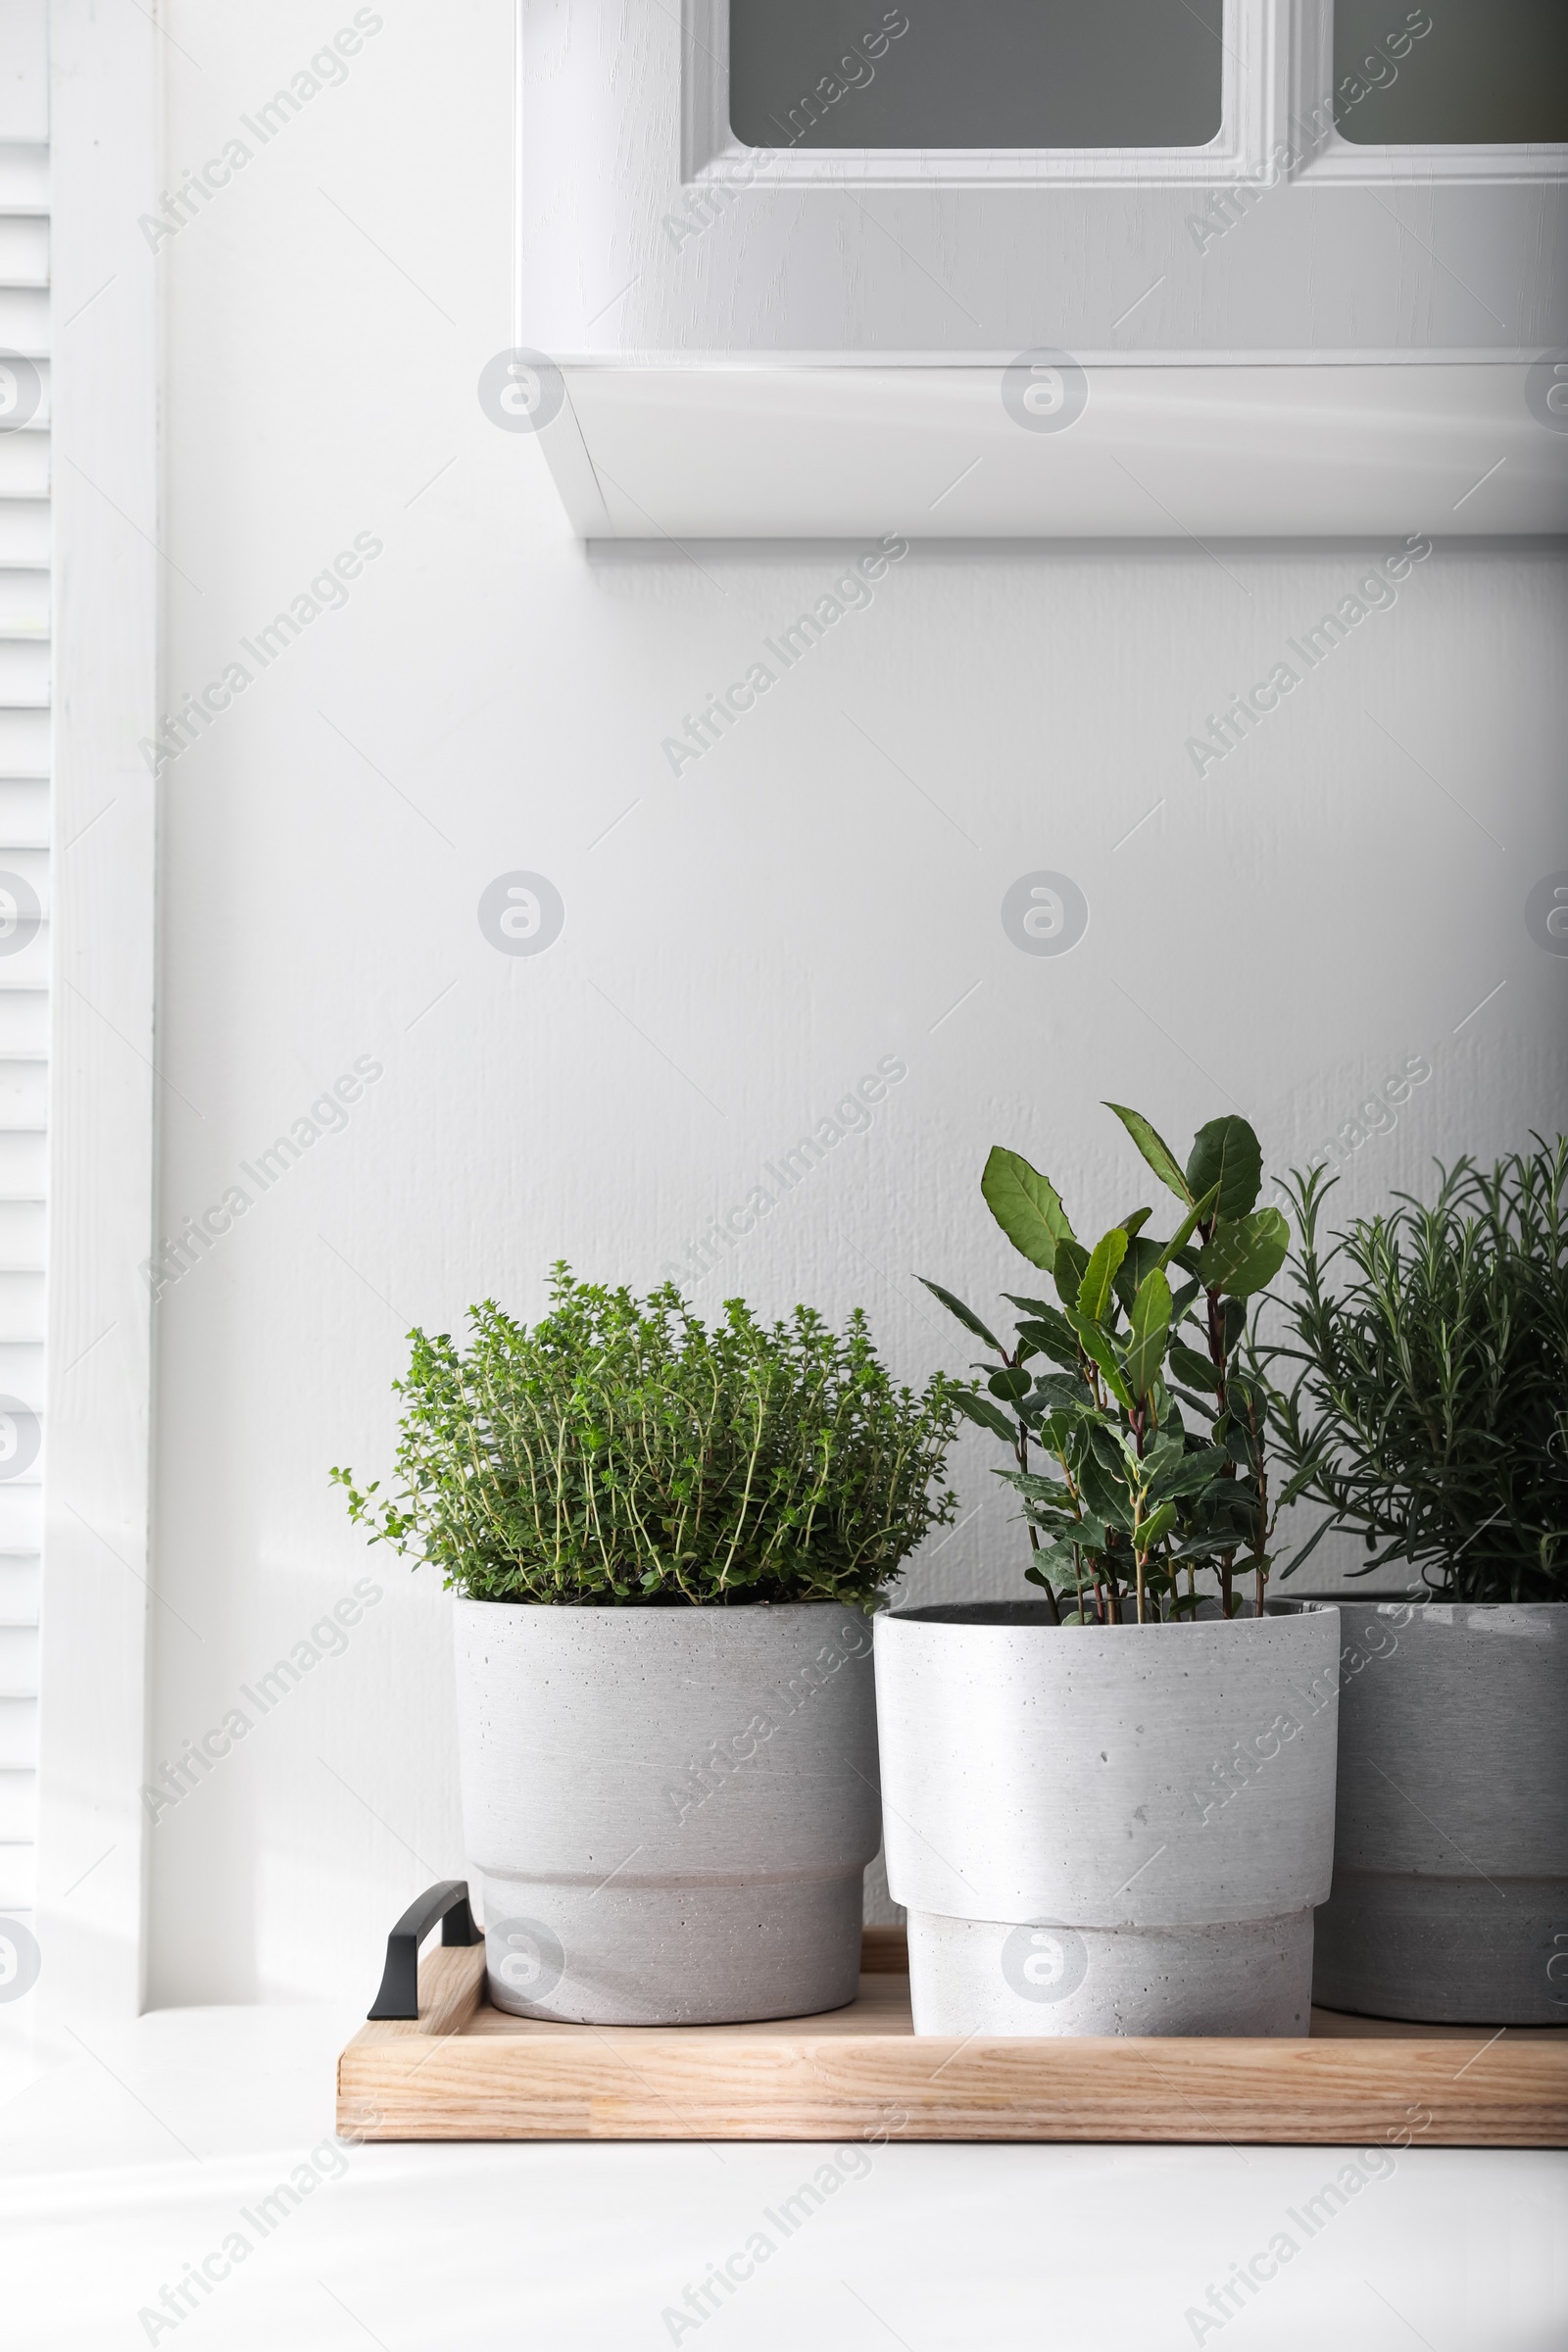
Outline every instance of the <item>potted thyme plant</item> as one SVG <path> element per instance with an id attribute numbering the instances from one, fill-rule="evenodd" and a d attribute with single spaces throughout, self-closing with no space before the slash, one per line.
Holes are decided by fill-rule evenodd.
<path id="1" fill-rule="evenodd" d="M 818 2012 L 856 1997 L 864 1871 L 878 1844 L 870 1613 L 926 1529 L 952 1515 L 954 1497 L 936 1493 L 956 1415 L 940 1377 L 917 1396 L 892 1385 L 858 1309 L 841 1335 L 806 1307 L 769 1326 L 733 1298 L 708 1329 L 668 1285 L 645 1298 L 577 1281 L 558 1264 L 547 1315 L 529 1329 L 489 1300 L 471 1310 L 468 1346 L 416 1331 L 404 1398 L 396 1499 L 333 1471 L 370 1536 L 435 1564 L 454 1592 L 465 1842 L 484 1914 L 491 2002 L 520 2015 L 610 2024 L 711 2023 Z"/>
<path id="2" fill-rule="evenodd" d="M 915 2031 L 940 2034 L 1306 2034 L 1314 1907 L 1329 1891 L 1334 1799 L 1337 1629 L 1333 1611 L 1263 1615 L 1277 1515 L 1295 1489 L 1271 1496 L 1266 1450 L 1267 1389 L 1241 1360 L 1248 1299 L 1273 1280 L 1290 1245 L 1283 1214 L 1257 1205 L 1262 1153 L 1247 1121 L 1226 1116 L 1201 1127 L 1184 1165 L 1140 1113 L 1110 1105 L 1177 1207 L 1168 1240 L 1151 1235 L 1152 1208 L 1136 1207 L 1090 1244 L 1077 1238 L 1055 1186 L 1015 1152 L 993 1149 L 981 1181 L 986 1205 L 1017 1251 L 1052 1282 L 1056 1298 L 1007 1294 L 1018 1319 L 1008 1344 L 951 1291 L 927 1286 L 991 1354 L 954 1398 L 1008 1448 L 1004 1477 L 1021 1500 L 1037 1601 L 911 1610 L 879 1618 L 875 1635 L 889 1887 L 907 1907 Z"/>
<path id="3" fill-rule="evenodd" d="M 1504 2026 L 1568 2024 L 1568 1138 L 1480 1167 L 1467 1157 L 1443 1170 L 1432 1204 L 1398 1194 L 1394 1208 L 1319 1241 L 1328 1179 L 1317 1169 L 1291 1186 L 1301 1240 L 1283 1292 L 1286 1336 L 1253 1351 L 1252 1376 L 1269 1387 L 1272 1440 L 1297 1488 L 1325 1508 L 1323 1526 L 1359 1534 L 1369 1556 L 1352 1577 L 1377 1578 L 1381 1589 L 1344 1600 L 1338 1817 L 1333 1893 L 1318 1918 L 1315 1998 L 1330 2007 L 1413 2020 Z"/>

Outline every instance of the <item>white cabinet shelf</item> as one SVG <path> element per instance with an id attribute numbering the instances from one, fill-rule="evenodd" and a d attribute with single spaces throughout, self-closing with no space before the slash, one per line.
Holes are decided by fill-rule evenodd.
<path id="1" fill-rule="evenodd" d="M 1527 403 L 1527 370 L 1520 366 L 1122 368 L 1088 370 L 1086 407 L 1065 431 L 1022 427 L 1003 400 L 1004 370 L 978 367 L 621 367 L 599 364 L 564 368 L 565 402 L 540 438 L 574 528 L 582 538 L 869 537 L 1128 538 L 1542 533 L 1568 532 L 1568 435 L 1545 429 Z"/>

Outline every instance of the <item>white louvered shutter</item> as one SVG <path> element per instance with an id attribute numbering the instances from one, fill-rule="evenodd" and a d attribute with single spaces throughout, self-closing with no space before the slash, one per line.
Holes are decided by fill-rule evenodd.
<path id="1" fill-rule="evenodd" d="M 0 1912 L 29 1913 L 33 1907 L 41 1508 L 39 1448 L 43 1385 L 48 994 L 48 882 L 50 697 L 49 345 L 47 0 L 0 0 Z"/>

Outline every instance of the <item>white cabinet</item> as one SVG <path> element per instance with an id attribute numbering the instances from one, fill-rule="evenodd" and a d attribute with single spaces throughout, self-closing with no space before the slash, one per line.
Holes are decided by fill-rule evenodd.
<path id="1" fill-rule="evenodd" d="M 1477 0 L 1414 9 L 1391 0 L 1380 39 L 1362 39 L 1373 0 L 1352 0 L 1339 29 L 1364 67 L 1336 76 L 1334 0 L 1159 0 L 1193 31 L 1132 76 L 1132 94 L 1090 103 L 1104 54 L 1081 38 L 1040 122 L 1056 138 L 1080 110 L 1087 136 L 1123 124 L 1151 146 L 1005 146 L 1030 126 L 1042 26 L 1098 12 L 1032 0 L 1033 46 L 1003 40 L 1022 0 L 800 1 L 723 0 L 528 0 L 522 76 L 521 341 L 563 371 L 543 442 L 578 528 L 638 535 L 858 529 L 869 506 L 880 526 L 932 533 L 1352 530 L 1563 530 L 1567 437 L 1530 401 L 1531 368 L 1568 343 L 1563 143 L 1402 144 L 1419 74 L 1430 119 L 1451 127 L 1455 97 L 1429 88 L 1444 39 L 1473 61 Z M 1004 401 L 1007 370 L 1044 353 L 1086 371 L 1082 415 L 1018 422 Z M 1493 130 L 1535 78 L 1508 54 L 1485 95 Z M 1098 14 L 1131 41 L 1152 0 L 1106 0 Z M 994 114 L 997 145 L 893 145 L 905 135 L 969 136 Z M 1484 0 L 1507 25 L 1550 18 L 1517 0 Z M 777 122 L 775 146 L 742 146 L 731 112 L 753 137 Z M 1115 462 L 1138 470 L 1152 467 L 1142 502 Z M 832 26 L 814 82 L 803 61 Z M 998 71 L 1014 54 L 1024 97 Z"/>

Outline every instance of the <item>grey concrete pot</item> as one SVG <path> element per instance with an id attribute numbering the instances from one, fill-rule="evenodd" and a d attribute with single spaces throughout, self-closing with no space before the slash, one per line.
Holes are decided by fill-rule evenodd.
<path id="1" fill-rule="evenodd" d="M 1309 2025 L 1313 1907 L 1329 1893 L 1336 1751 L 1338 1620 L 1332 1607 L 1273 1620 L 1138 1627 L 1054 1628 L 1042 1603 L 924 1609 L 877 1618 L 874 1634 L 889 1888 L 907 1908 L 915 2032 L 936 2034 L 1305 2034 Z"/>
<path id="2" fill-rule="evenodd" d="M 471 1889 L 483 1911 L 491 2002 L 516 2015 L 606 2024 L 706 2024 L 822 2012 L 855 1998 L 859 1963 L 862 1875 L 879 1842 L 871 1634 L 862 1614 L 831 1603 L 696 1608 L 556 1607 L 458 1600 L 455 1627 L 462 1791 Z"/>
<path id="3" fill-rule="evenodd" d="M 1484 2025 L 1568 2025 L 1568 1604 L 1420 1604 L 1358 1596 L 1339 1599 L 1343 1647 L 1335 1868 L 1331 1898 L 1318 1915 L 1313 1997 L 1326 2007 L 1404 2020 Z"/>

